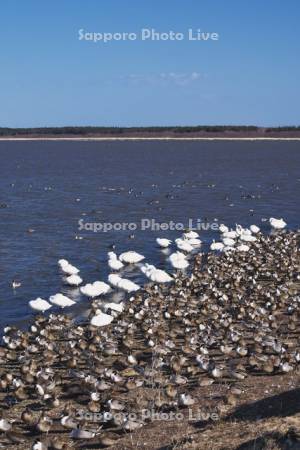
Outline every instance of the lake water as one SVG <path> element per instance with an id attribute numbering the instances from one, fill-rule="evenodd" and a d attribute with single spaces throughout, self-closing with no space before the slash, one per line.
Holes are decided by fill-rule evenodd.
<path id="1" fill-rule="evenodd" d="M 62 284 L 57 265 L 58 258 L 65 258 L 77 266 L 84 281 L 106 280 L 107 274 L 106 254 L 110 245 L 115 244 L 117 253 L 129 249 L 139 251 L 147 257 L 148 262 L 167 268 L 166 257 L 154 244 L 157 236 L 179 237 L 180 231 L 161 231 L 141 230 L 141 219 L 153 219 L 156 223 L 171 222 L 188 225 L 188 219 L 211 223 L 222 222 L 234 226 L 237 222 L 245 226 L 255 223 L 268 231 L 268 224 L 262 220 L 271 216 L 285 218 L 290 228 L 298 228 L 300 223 L 299 199 L 300 195 L 300 142 L 229 141 L 207 142 L 174 141 L 128 142 L 3 142 L 0 146 L 0 327 L 8 323 L 25 324 L 32 315 L 27 302 L 39 296 L 46 298 L 60 291 L 75 298 L 82 307 L 89 301 L 80 296 L 77 289 L 71 290 Z M 136 223 L 138 229 L 95 233 L 87 230 L 79 230 L 79 220 L 88 227 L 87 223 Z M 200 233 L 201 239 L 206 243 L 219 234 L 211 228 Z M 21 280 L 22 286 L 15 291 L 10 287 L 13 279 Z M 141 276 L 135 271 L 125 275 L 139 281 Z"/>

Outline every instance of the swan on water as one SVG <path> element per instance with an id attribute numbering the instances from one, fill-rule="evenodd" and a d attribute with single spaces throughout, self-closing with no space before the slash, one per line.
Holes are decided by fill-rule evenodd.
<path id="1" fill-rule="evenodd" d="M 92 298 L 107 294 L 111 290 L 110 286 L 106 283 L 101 281 L 97 281 L 93 283 L 89 283 L 84 286 L 80 288 L 80 292 L 84 295 L 88 297 Z"/>
<path id="2" fill-rule="evenodd" d="M 188 253 L 193 251 L 194 249 L 192 245 L 186 240 L 180 238 L 176 238 L 175 241 L 177 248 L 182 251 L 188 252 Z"/>
<path id="3" fill-rule="evenodd" d="M 76 302 L 67 297 L 60 293 L 59 293 L 52 296 L 51 295 L 49 299 L 50 303 L 51 303 L 62 308 L 68 307 L 74 305 Z"/>
<path id="4" fill-rule="evenodd" d="M 224 232 L 222 235 L 223 239 L 224 238 L 236 239 L 239 235 L 239 233 L 238 232 L 234 230 L 229 230 L 231 231 Z"/>
<path id="5" fill-rule="evenodd" d="M 141 267 L 141 271 L 152 281 L 156 283 L 167 283 L 173 281 L 173 279 L 166 271 L 159 269 L 152 265 L 146 264 L 145 265 Z"/>
<path id="6" fill-rule="evenodd" d="M 52 305 L 45 300 L 40 298 L 37 298 L 37 299 L 29 301 L 29 305 L 33 310 L 41 312 L 45 312 L 46 311 L 52 307 Z"/>
<path id="7" fill-rule="evenodd" d="M 120 261 L 129 264 L 135 264 L 141 262 L 141 261 L 146 258 L 142 255 L 134 251 L 129 251 L 122 253 L 119 257 Z"/>
<path id="8" fill-rule="evenodd" d="M 166 248 L 170 246 L 172 242 L 171 240 L 164 238 L 157 238 L 156 241 L 158 245 L 162 248 Z"/>
<path id="9" fill-rule="evenodd" d="M 225 246 L 228 247 L 233 247 L 235 244 L 236 243 L 234 239 L 230 238 L 226 238 L 226 237 L 222 239 Z"/>
<path id="10" fill-rule="evenodd" d="M 111 285 L 125 291 L 129 293 L 134 292 L 140 289 L 140 286 L 130 280 L 123 278 L 122 279 L 119 275 L 113 274 L 108 275 L 108 280 Z"/>
<path id="11" fill-rule="evenodd" d="M 183 233 L 183 237 L 187 239 L 195 239 L 199 238 L 199 234 L 197 232 L 190 230 L 192 231 L 190 231 Z"/>
<path id="12" fill-rule="evenodd" d="M 108 265 L 110 268 L 111 269 L 117 271 L 123 268 L 124 266 L 124 264 L 119 260 L 115 252 L 110 251 L 109 253 L 108 251 Z"/>
<path id="13" fill-rule="evenodd" d="M 71 275 L 65 279 L 66 283 L 70 285 L 71 286 L 79 286 L 82 282 L 83 281 L 81 277 L 79 275 L 73 274 L 75 275 Z"/>
<path id="14" fill-rule="evenodd" d="M 189 265 L 188 260 L 187 262 L 185 254 L 182 253 L 178 251 L 174 253 L 173 253 L 169 256 L 169 260 L 173 268 L 178 269 L 186 269 Z"/>
<path id="15" fill-rule="evenodd" d="M 79 269 L 76 268 L 76 267 L 69 263 L 68 263 L 60 266 L 63 273 L 67 275 L 77 275 L 79 273 Z"/>
<path id="16" fill-rule="evenodd" d="M 225 233 L 229 231 L 229 229 L 226 225 L 222 224 L 220 224 L 219 229 L 219 230 L 221 233 Z"/>
<path id="17" fill-rule="evenodd" d="M 186 240 L 188 241 L 187 242 L 194 247 L 200 246 L 202 243 L 202 241 L 198 238 L 190 238 Z"/>
<path id="18" fill-rule="evenodd" d="M 280 230 L 285 228 L 287 224 L 283 219 L 270 218 L 269 221 L 270 224 L 273 229 L 275 229 Z"/>
<path id="19" fill-rule="evenodd" d="M 210 249 L 214 251 L 219 251 L 223 250 L 224 246 L 225 245 L 221 242 L 217 242 L 213 241 L 214 242 L 210 245 Z"/>

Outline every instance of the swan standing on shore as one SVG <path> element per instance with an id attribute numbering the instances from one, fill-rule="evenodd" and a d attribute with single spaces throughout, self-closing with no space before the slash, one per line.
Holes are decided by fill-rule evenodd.
<path id="1" fill-rule="evenodd" d="M 90 320 L 90 324 L 93 326 L 98 327 L 106 326 L 110 324 L 114 319 L 111 315 L 103 313 L 101 310 L 96 310 L 96 315 Z"/>
<path id="2" fill-rule="evenodd" d="M 251 232 L 254 234 L 256 234 L 260 232 L 260 228 L 259 227 L 255 225 L 251 225 L 250 228 Z"/>

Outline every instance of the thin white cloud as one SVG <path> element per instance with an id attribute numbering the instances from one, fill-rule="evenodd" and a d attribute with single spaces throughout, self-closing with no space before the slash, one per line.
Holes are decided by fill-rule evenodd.
<path id="1" fill-rule="evenodd" d="M 123 76 L 120 78 L 132 84 L 137 85 L 147 84 L 152 85 L 167 85 L 186 86 L 197 82 L 203 78 L 202 74 L 198 72 L 185 73 L 171 72 L 163 72 L 156 74 L 151 74 L 147 75 L 143 74 L 131 74 Z"/>

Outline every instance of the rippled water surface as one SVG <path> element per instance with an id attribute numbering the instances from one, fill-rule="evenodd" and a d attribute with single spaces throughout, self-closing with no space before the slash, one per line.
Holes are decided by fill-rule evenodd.
<path id="1" fill-rule="evenodd" d="M 57 259 L 64 257 L 80 268 L 83 281 L 107 280 L 106 254 L 110 245 L 115 244 L 117 253 L 131 248 L 143 253 L 151 263 L 167 268 L 166 258 L 154 244 L 157 236 L 178 237 L 181 232 L 140 230 L 141 219 L 153 219 L 159 223 L 172 221 L 188 225 L 188 219 L 211 222 L 218 221 L 234 226 L 236 222 L 246 226 L 255 223 L 267 230 L 267 223 L 261 220 L 271 216 L 284 217 L 291 228 L 298 228 L 300 223 L 299 199 L 300 195 L 300 142 L 186 142 L 0 142 L 0 328 L 7 323 L 24 324 L 32 315 L 28 307 L 28 301 L 39 296 L 46 298 L 59 291 L 65 292 L 82 304 L 88 300 L 81 298 L 77 290 L 71 290 L 63 286 L 58 272 Z M 79 229 L 79 219 L 86 223 L 137 223 L 138 229 L 134 231 L 93 232 Z M 217 236 L 215 230 L 201 231 L 201 238 L 205 243 Z M 15 291 L 10 287 L 13 279 L 21 280 L 22 286 Z M 125 276 L 139 280 L 140 276 L 135 272 L 129 272 Z"/>

